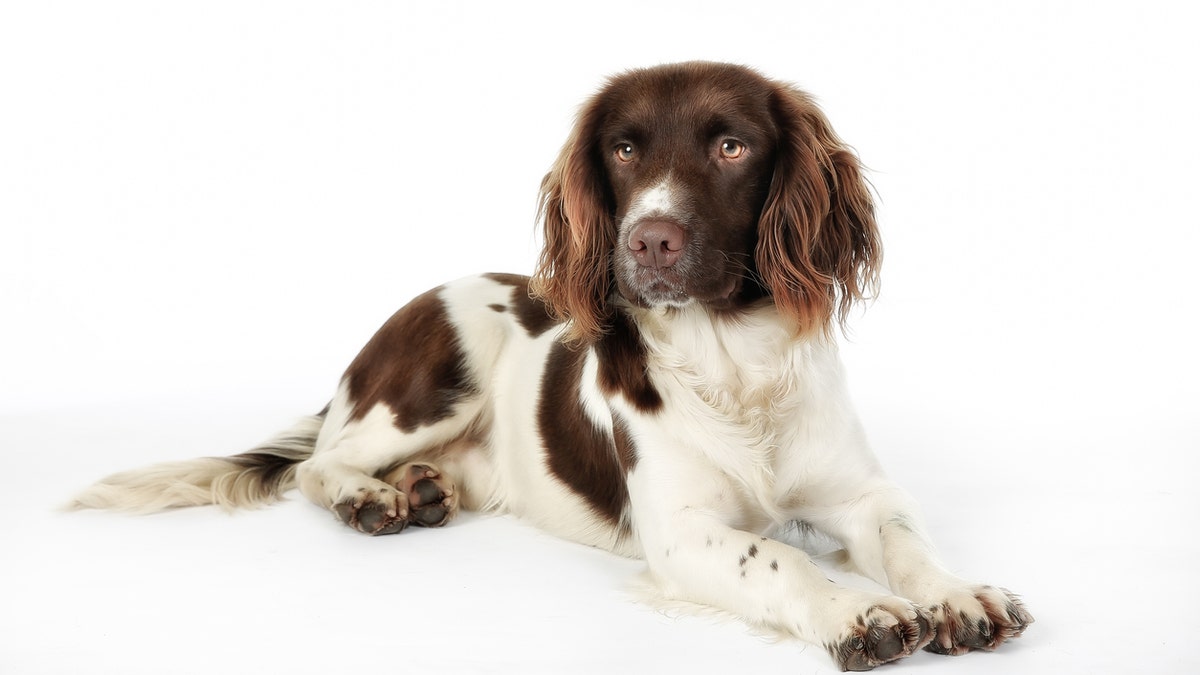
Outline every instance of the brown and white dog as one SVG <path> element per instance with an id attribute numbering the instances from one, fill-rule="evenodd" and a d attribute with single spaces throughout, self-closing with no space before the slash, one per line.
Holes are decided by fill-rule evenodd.
<path id="1" fill-rule="evenodd" d="M 494 274 L 455 281 L 418 297 L 390 318 L 350 365 L 330 405 L 273 441 L 240 455 L 167 464 L 111 476 L 77 496 L 74 506 L 144 511 L 211 503 L 235 507 L 271 501 L 294 486 L 352 528 L 368 534 L 398 533 L 409 525 L 442 526 L 461 508 L 514 513 L 559 536 L 643 559 L 664 596 L 713 606 L 824 646 L 843 669 L 865 670 L 924 648 L 948 654 L 995 648 L 1034 621 L 1018 599 L 1004 589 L 962 581 L 939 563 L 908 495 L 884 477 L 850 405 L 833 334 L 853 304 L 874 289 L 880 252 L 872 203 L 856 156 L 841 141 L 808 95 L 743 67 L 712 63 L 684 63 L 627 72 L 612 79 L 586 105 L 540 192 L 545 245 L 534 277 Z M 894 596 L 838 587 L 799 549 L 763 535 L 792 520 L 805 523 L 839 541 L 856 570 L 889 588 Z"/>

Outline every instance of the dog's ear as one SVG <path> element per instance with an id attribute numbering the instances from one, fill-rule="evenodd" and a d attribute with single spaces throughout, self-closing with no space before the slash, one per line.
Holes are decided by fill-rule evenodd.
<path id="1" fill-rule="evenodd" d="M 757 267 L 780 312 L 792 319 L 800 335 L 828 334 L 834 324 L 843 322 L 854 303 L 873 294 L 877 288 L 881 245 L 875 222 L 873 202 L 856 154 L 837 137 L 823 113 L 808 95 L 789 86 L 778 83 L 772 97 L 773 112 L 780 136 L 774 173 L 759 224 L 759 241 L 755 254 Z"/>
<path id="2" fill-rule="evenodd" d="M 544 235 L 544 245 L 531 283 L 532 295 L 543 300 L 556 318 L 568 322 L 566 337 L 569 341 L 585 344 L 596 340 L 603 332 L 611 313 L 608 303 L 612 288 L 611 253 L 615 237 L 615 226 L 611 196 L 605 185 L 605 171 L 597 149 L 597 136 L 602 117 L 602 94 L 598 94 L 582 108 L 573 130 L 553 166 L 542 182 L 539 198 L 539 213 Z"/>

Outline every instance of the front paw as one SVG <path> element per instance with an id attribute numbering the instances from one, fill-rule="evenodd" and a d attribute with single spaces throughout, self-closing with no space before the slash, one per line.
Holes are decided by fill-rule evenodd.
<path id="1" fill-rule="evenodd" d="M 844 627 L 837 639 L 824 645 L 843 671 L 866 671 L 882 664 L 910 655 L 930 640 L 932 633 L 932 616 L 920 607 L 899 598 L 880 597 L 871 599 L 871 604 Z"/>
<path id="2" fill-rule="evenodd" d="M 965 586 L 947 593 L 944 598 L 926 605 L 934 619 L 934 637 L 924 649 L 939 654 L 959 655 L 975 649 L 993 650 L 1009 639 L 1019 636 L 1034 619 L 1015 595 L 1003 589 L 981 585 L 977 586 Z"/>

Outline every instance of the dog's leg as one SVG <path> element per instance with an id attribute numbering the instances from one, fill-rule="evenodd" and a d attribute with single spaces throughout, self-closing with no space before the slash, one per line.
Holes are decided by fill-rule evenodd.
<path id="1" fill-rule="evenodd" d="M 429 527 L 440 527 L 449 522 L 457 513 L 460 501 L 459 496 L 450 472 L 431 462 L 414 461 L 406 463 L 384 474 L 381 479 L 408 497 L 409 521 L 413 524 Z"/>
<path id="2" fill-rule="evenodd" d="M 359 531 L 373 535 L 398 533 L 411 524 L 435 527 L 445 525 L 456 513 L 460 502 L 459 478 L 452 473 L 461 463 L 449 461 L 446 471 L 433 460 L 437 455 L 463 451 L 469 444 L 462 439 L 480 407 L 477 401 L 467 401 L 458 406 L 456 414 L 436 423 L 405 432 L 396 427 L 391 412 L 382 404 L 360 419 L 347 421 L 349 404 L 341 392 L 332 405 L 328 418 L 329 432 L 323 430 L 314 456 L 297 466 L 297 476 L 301 492 L 315 503 L 331 510 L 342 522 Z"/>
<path id="3" fill-rule="evenodd" d="M 628 478 L 635 524 L 652 575 L 668 598 L 706 604 L 730 611 L 748 621 L 786 631 L 826 648 L 844 670 L 866 670 L 911 654 L 931 639 L 931 614 L 907 599 L 844 588 L 832 582 L 806 554 L 795 547 L 737 528 L 742 511 L 730 496 L 739 492 L 725 477 L 702 467 L 663 461 L 663 455 L 645 454 Z"/>
<path id="4" fill-rule="evenodd" d="M 933 546 L 922 525 L 913 500 L 901 489 L 891 484 L 881 483 L 864 490 L 863 495 L 849 503 L 837 519 L 813 523 L 842 542 L 852 562 L 859 571 L 887 586 L 894 592 L 919 604 L 930 611 L 934 619 L 934 638 L 925 648 L 930 651 L 947 654 L 961 654 L 974 649 L 992 650 L 1007 640 L 1019 635 L 1034 619 L 1015 595 L 1001 588 L 968 582 L 950 573 L 938 559 Z"/>

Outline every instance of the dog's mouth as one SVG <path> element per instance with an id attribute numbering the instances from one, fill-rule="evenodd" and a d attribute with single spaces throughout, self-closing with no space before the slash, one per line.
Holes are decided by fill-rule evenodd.
<path id="1" fill-rule="evenodd" d="M 650 306 L 661 305 L 679 305 L 686 304 L 693 299 L 686 289 L 687 285 L 684 276 L 673 267 L 667 268 L 657 268 L 638 266 L 633 274 L 632 285 L 635 289 L 639 300 Z"/>
<path id="2" fill-rule="evenodd" d="M 649 307 L 667 306 L 672 307 L 682 307 L 697 302 L 716 308 L 724 308 L 732 305 L 741 286 L 738 276 L 714 269 L 707 275 L 681 268 L 681 264 L 669 267 L 661 268 L 637 266 L 632 270 L 625 284 L 618 285 L 626 299 L 639 305 Z"/>

